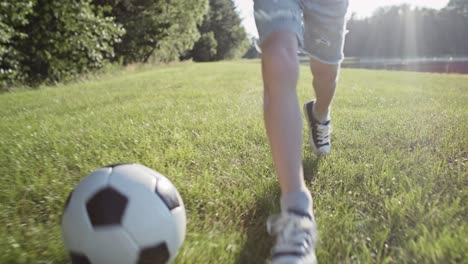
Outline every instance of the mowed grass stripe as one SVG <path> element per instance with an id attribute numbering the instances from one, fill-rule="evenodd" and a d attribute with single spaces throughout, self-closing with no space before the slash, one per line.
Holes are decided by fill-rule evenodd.
<path id="1" fill-rule="evenodd" d="M 278 212 L 279 187 L 275 178 L 262 120 L 262 86 L 259 62 L 238 61 L 201 64 L 186 63 L 132 72 L 126 71 L 97 80 L 30 91 L 0 95 L 0 221 L 5 224 L 0 228 L 0 263 L 67 263 L 60 236 L 60 218 L 62 207 L 68 193 L 85 174 L 103 165 L 121 162 L 136 162 L 144 164 L 168 176 L 178 188 L 184 199 L 188 216 L 187 239 L 177 259 L 177 263 L 263 263 L 268 256 L 272 241 L 266 233 L 264 224 L 268 215 Z M 333 108 L 333 155 L 317 160 L 308 148 L 305 135 L 304 160 L 305 174 L 315 198 L 314 203 L 320 234 L 318 256 L 320 263 L 460 263 L 468 257 L 466 251 L 468 180 L 466 169 L 468 142 L 468 76 L 452 75 L 343 69 Z M 302 66 L 298 91 L 301 103 L 312 97 L 311 78 L 306 66 Z"/>

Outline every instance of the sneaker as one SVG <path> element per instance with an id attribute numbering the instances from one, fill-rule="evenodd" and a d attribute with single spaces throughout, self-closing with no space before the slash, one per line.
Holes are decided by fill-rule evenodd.
<path id="1" fill-rule="evenodd" d="M 314 151 L 318 155 L 329 155 L 331 151 L 331 119 L 322 124 L 313 117 L 313 105 L 315 102 L 315 100 L 311 100 L 313 101 L 307 102 L 304 106 L 304 111 L 307 118 L 310 130 L 310 143 Z"/>
<path id="2" fill-rule="evenodd" d="M 272 250 L 271 263 L 274 264 L 316 264 L 315 246 L 317 238 L 317 234 L 316 225 L 314 219 L 307 216 L 303 216 L 288 212 L 282 212 L 281 214 L 270 216 L 267 222 L 267 227 L 268 233 L 276 237 L 276 243 Z"/>

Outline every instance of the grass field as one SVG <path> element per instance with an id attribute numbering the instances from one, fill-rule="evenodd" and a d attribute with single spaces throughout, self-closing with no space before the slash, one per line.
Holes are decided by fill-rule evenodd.
<path id="1" fill-rule="evenodd" d="M 62 208 L 69 191 L 89 172 L 104 165 L 122 162 L 142 163 L 168 176 L 180 191 L 186 206 L 188 218 L 188 233 L 176 263 L 264 263 L 268 256 L 272 240 L 265 231 L 265 222 L 268 215 L 278 212 L 279 189 L 273 169 L 262 120 L 262 86 L 259 63 L 238 61 L 207 64 L 181 64 L 132 72 L 126 71 L 96 80 L 56 87 L 0 95 L 0 231 L 0 263 L 67 263 L 68 259 L 63 249 L 59 225 Z M 332 156 L 317 160 L 305 144 L 304 151 L 305 176 L 314 196 L 314 205 L 320 233 L 318 259 L 320 263 L 468 263 L 468 76 L 345 69 L 342 73 L 332 115 L 334 127 Z M 312 97 L 310 73 L 303 65 L 298 91 L 302 103 Z"/>

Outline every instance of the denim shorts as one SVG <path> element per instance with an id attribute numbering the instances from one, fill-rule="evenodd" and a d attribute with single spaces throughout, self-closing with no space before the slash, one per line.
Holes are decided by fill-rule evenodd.
<path id="1" fill-rule="evenodd" d="M 350 0 L 254 0 L 254 10 L 255 20 L 260 38 L 259 42 L 260 44 L 270 33 L 278 31 L 288 31 L 296 34 L 301 51 L 313 58 L 327 64 L 339 64 L 343 59 L 344 40 L 346 32 L 346 14 Z"/>

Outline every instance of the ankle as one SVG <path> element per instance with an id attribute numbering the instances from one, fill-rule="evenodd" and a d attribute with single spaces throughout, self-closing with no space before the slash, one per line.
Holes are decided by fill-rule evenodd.
<path id="1" fill-rule="evenodd" d="M 287 211 L 313 218 L 312 211 L 312 196 L 308 190 L 301 190 L 303 191 L 298 191 L 286 193 L 282 195 L 281 200 L 281 205 L 282 211 Z"/>
<path id="2" fill-rule="evenodd" d="M 329 120 L 330 120 L 330 106 L 329 106 L 326 108 L 322 108 L 316 107 L 317 103 L 315 103 L 312 110 L 313 116 L 319 123 L 324 123 Z"/>

